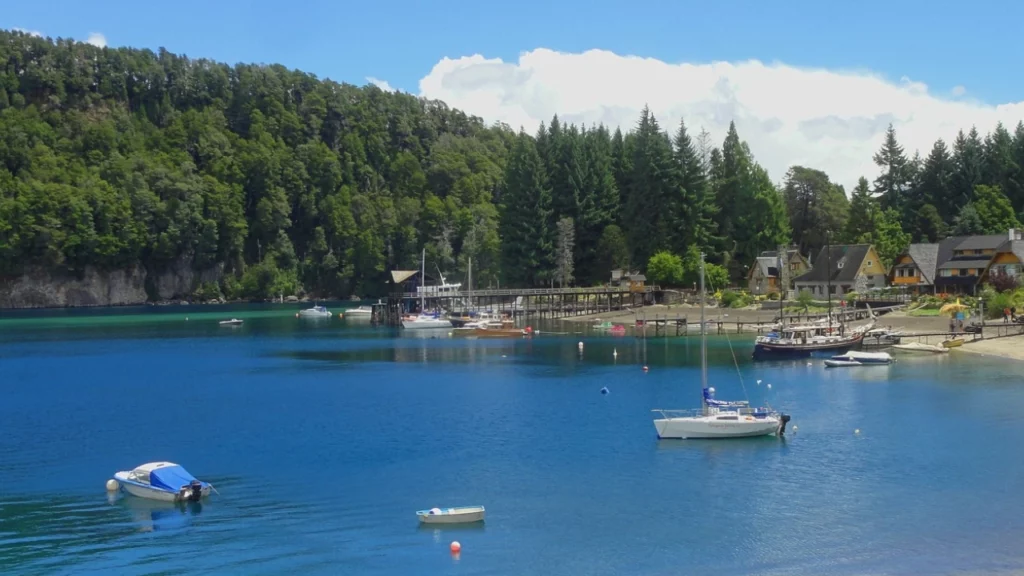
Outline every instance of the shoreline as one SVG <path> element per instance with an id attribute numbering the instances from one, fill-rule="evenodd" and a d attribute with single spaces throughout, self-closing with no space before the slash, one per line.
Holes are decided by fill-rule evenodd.
<path id="1" fill-rule="evenodd" d="M 984 339 L 973 342 L 965 342 L 963 346 L 958 347 L 953 351 L 958 351 L 974 355 L 999 358 L 1013 360 L 1024 361 L 1024 334 L 1018 335 Z"/>

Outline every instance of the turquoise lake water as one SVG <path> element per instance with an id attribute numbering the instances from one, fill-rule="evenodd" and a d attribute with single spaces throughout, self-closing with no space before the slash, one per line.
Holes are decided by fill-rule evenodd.
<path id="1" fill-rule="evenodd" d="M 753 364 L 750 337 L 710 338 L 711 380 L 721 398 L 767 402 L 793 415 L 787 437 L 716 441 L 657 441 L 651 420 L 653 408 L 696 408 L 700 399 L 698 338 L 649 339 L 645 351 L 633 337 L 541 334 L 529 340 L 448 339 L 443 331 L 413 335 L 344 319 L 296 320 L 296 305 L 17 312 L 0 313 L 0 574 L 591 574 L 929 574 L 994 573 L 1024 569 L 1024 384 L 1019 363 L 953 353 L 939 357 L 902 356 L 894 366 L 826 370 L 819 360 Z M 115 473 L 155 459 L 176 461 L 221 492 L 201 504 L 181 508 L 105 493 L 104 484 Z M 418 509 L 479 504 L 488 508 L 483 527 L 439 530 L 417 526 Z M 542 325 L 541 330 L 585 331 L 585 325 Z M 218 319 L 245 318 L 241 328 L 219 327 Z M 447 550 L 453 539 L 463 544 L 458 558 Z M 732 364 L 733 349 L 742 367 L 742 385 Z"/>

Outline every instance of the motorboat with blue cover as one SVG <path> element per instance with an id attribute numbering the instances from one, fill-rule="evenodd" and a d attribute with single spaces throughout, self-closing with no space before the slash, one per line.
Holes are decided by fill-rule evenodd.
<path id="1" fill-rule="evenodd" d="M 137 497 L 170 502 L 195 502 L 209 496 L 213 488 L 211 484 L 198 480 L 180 465 L 170 462 L 150 462 L 142 465 L 130 471 L 118 471 L 114 476 L 122 489 L 128 493 Z"/>

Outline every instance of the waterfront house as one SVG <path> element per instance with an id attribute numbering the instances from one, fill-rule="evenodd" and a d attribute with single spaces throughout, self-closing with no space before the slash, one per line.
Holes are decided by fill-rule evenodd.
<path id="1" fill-rule="evenodd" d="M 806 289 L 815 297 L 823 299 L 828 296 L 831 284 L 831 296 L 841 296 L 850 292 L 862 293 L 872 288 L 881 288 L 887 285 L 886 269 L 873 246 L 869 244 L 857 244 L 855 245 L 835 245 L 823 247 L 814 260 L 814 268 L 794 280 L 795 289 L 798 293 Z"/>
<path id="2" fill-rule="evenodd" d="M 1002 274 L 1020 280 L 1020 275 L 1024 269 L 1024 241 L 1021 230 L 1010 230 L 1008 237 L 996 250 L 991 260 L 979 277 L 979 284 L 983 285 L 988 282 L 993 274 Z"/>
<path id="3" fill-rule="evenodd" d="M 748 291 L 752 294 L 760 295 L 792 289 L 792 279 L 805 274 L 811 267 L 807 259 L 797 249 L 788 249 L 780 263 L 779 251 L 764 251 L 755 260 L 748 272 Z"/>
<path id="4" fill-rule="evenodd" d="M 935 281 L 939 265 L 949 261 L 953 255 L 954 248 L 969 237 L 960 236 L 947 238 L 937 243 L 923 243 L 911 244 L 906 251 L 897 257 L 889 273 L 889 283 L 893 286 L 907 288 L 910 293 L 917 294 L 935 294 Z"/>
<path id="5" fill-rule="evenodd" d="M 1018 232 L 1011 229 L 1008 234 L 970 236 L 962 239 L 953 249 L 951 257 L 939 263 L 933 287 L 936 292 L 974 295 L 980 282 L 982 275 L 992 261 L 998 249 Z"/>

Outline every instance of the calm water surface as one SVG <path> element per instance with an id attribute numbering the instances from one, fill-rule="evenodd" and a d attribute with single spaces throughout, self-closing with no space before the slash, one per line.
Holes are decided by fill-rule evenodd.
<path id="1" fill-rule="evenodd" d="M 1024 428 L 1024 385 L 1018 364 L 952 353 L 944 357 L 904 357 L 892 367 L 826 370 L 818 363 L 751 364 L 749 338 L 711 339 L 711 380 L 723 398 L 768 402 L 794 415 L 787 437 L 729 441 L 657 441 L 650 409 L 696 407 L 699 400 L 699 340 L 682 338 L 649 340 L 645 352 L 635 339 L 569 334 L 508 341 L 447 339 L 445 332 L 412 336 L 347 320 L 298 320 L 293 305 L 5 313 L 0 318 L 0 574 L 700 574 L 922 574 L 997 573 L 1024 568 Z M 221 492 L 205 503 L 182 508 L 104 494 L 104 483 L 116 471 L 165 458 L 180 463 Z M 436 530 L 418 527 L 414 512 L 422 508 L 477 504 L 487 506 L 487 522 L 480 528 Z M 219 327 L 218 319 L 245 318 L 241 328 Z M 569 323 L 542 327 L 554 331 L 584 330 Z M 447 552 L 452 539 L 464 546 L 457 559 Z M 732 365 L 733 350 L 741 362 L 742 382 Z M 645 353 L 650 372 L 640 371 Z"/>

